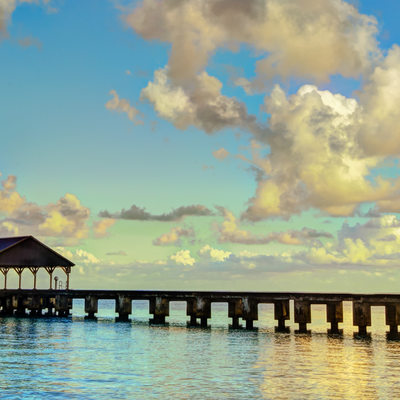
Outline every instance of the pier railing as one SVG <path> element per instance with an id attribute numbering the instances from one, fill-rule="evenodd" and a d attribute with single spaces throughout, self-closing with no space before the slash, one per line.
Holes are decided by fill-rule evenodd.
<path id="1" fill-rule="evenodd" d="M 286 321 L 290 319 L 290 311 L 289 302 L 294 301 L 294 322 L 299 325 L 295 333 L 309 333 L 307 324 L 311 323 L 311 304 L 326 304 L 327 321 L 330 325 L 328 334 L 342 334 L 339 324 L 343 322 L 343 301 L 350 301 L 353 305 L 353 325 L 358 328 L 356 335 L 363 336 L 368 334 L 367 327 L 371 326 L 371 306 L 385 306 L 385 322 L 389 327 L 388 338 L 399 339 L 398 327 L 400 323 L 400 294 L 360 294 L 338 293 L 251 292 L 165 291 L 139 290 L 132 291 L 125 290 L 0 290 L 0 316 L 28 316 L 35 317 L 43 315 L 51 315 L 63 317 L 70 315 L 73 299 L 84 299 L 86 318 L 95 318 L 98 311 L 98 301 L 105 299 L 115 300 L 115 311 L 118 315 L 117 319 L 121 321 L 128 321 L 132 311 L 132 300 L 149 300 L 149 311 L 153 316 L 149 322 L 156 324 L 164 324 L 169 314 L 169 303 L 175 301 L 185 301 L 187 305 L 188 326 L 207 326 L 211 315 L 211 303 L 228 303 L 228 315 L 232 321 L 231 328 L 241 328 L 241 320 L 246 329 L 253 329 L 254 321 L 258 321 L 258 304 L 274 304 L 274 319 L 278 322 L 275 328 L 276 332 L 288 332 Z"/>

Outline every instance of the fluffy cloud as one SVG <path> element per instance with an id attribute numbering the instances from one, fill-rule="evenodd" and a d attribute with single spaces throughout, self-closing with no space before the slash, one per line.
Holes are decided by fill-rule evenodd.
<path id="1" fill-rule="evenodd" d="M 378 65 L 371 74 L 367 77 L 367 81 L 363 89 L 360 93 L 360 102 L 363 108 L 362 122 L 359 129 L 358 138 L 362 148 L 366 153 L 372 156 L 385 156 L 398 155 L 400 152 L 400 128 L 398 122 L 400 118 L 400 111 L 398 105 L 400 101 L 400 50 L 399 46 L 395 45 L 389 51 L 383 62 Z M 399 209 L 388 202 L 380 205 L 386 210 L 390 212 L 393 208 Z M 397 197 L 394 201 L 398 202 L 399 197 Z"/>
<path id="2" fill-rule="evenodd" d="M 0 3 L 0 33 L 5 36 L 8 22 L 17 5 L 17 0 L 2 0 Z"/>
<path id="3" fill-rule="evenodd" d="M 221 94 L 222 84 L 218 79 L 209 75 L 204 71 L 197 75 L 188 83 L 177 84 L 169 79 L 168 69 L 158 69 L 154 75 L 154 82 L 149 82 L 146 88 L 141 91 L 141 99 L 151 102 L 160 116 L 170 121 L 179 129 L 186 129 L 188 126 L 193 125 L 209 134 L 213 133 L 224 128 L 233 126 L 242 127 L 252 130 L 256 130 L 255 118 L 247 114 L 246 106 L 234 98 L 230 98 Z"/>
<path id="4" fill-rule="evenodd" d="M 216 159 L 221 160 L 226 159 L 224 158 L 228 157 L 229 153 L 225 148 L 221 148 L 211 153 L 213 154 L 213 155 Z"/>
<path id="5" fill-rule="evenodd" d="M 2 181 L 2 185 L 3 189 L 0 192 L 0 213 L 4 213 L 11 214 L 17 210 L 25 203 L 25 199 L 17 192 L 15 191 L 16 183 L 16 177 L 10 174 L 6 179 Z"/>
<path id="6" fill-rule="evenodd" d="M 255 197 L 250 201 L 250 205 L 243 217 L 254 221 L 272 216 L 288 216 L 312 207 L 322 210 L 332 215 L 352 215 L 361 202 L 372 202 L 390 199 L 397 191 L 398 184 L 379 178 L 374 179 L 370 176 L 371 170 L 381 162 L 382 158 L 365 154 L 359 145 L 358 129 L 361 123 L 363 110 L 356 100 L 326 91 L 321 91 L 311 85 L 304 85 L 294 95 L 287 97 L 278 85 L 266 99 L 266 109 L 270 113 L 268 141 L 270 153 L 260 167 L 267 177 L 259 181 Z"/>
<path id="7" fill-rule="evenodd" d="M 165 222 L 178 221 L 182 219 L 187 216 L 210 216 L 214 213 L 203 205 L 198 205 L 182 206 L 175 209 L 168 213 L 160 214 L 152 214 L 146 211 L 145 208 L 143 208 L 133 205 L 127 210 L 124 209 L 119 212 L 115 213 L 111 213 L 105 210 L 100 212 L 99 216 L 104 218 L 123 219 L 131 220 L 150 221 L 161 221 Z"/>
<path id="8" fill-rule="evenodd" d="M 375 36 L 377 32 L 376 19 L 359 13 L 352 5 L 340 0 L 327 0 L 319 1 L 303 0 L 294 2 L 289 0 L 252 0 L 244 2 L 240 0 L 181 0 L 170 2 L 155 0 L 144 0 L 133 12 L 126 16 L 126 22 L 139 34 L 144 38 L 169 42 L 172 46 L 168 65 L 170 77 L 176 82 L 189 81 L 206 67 L 210 58 L 217 49 L 224 48 L 235 51 L 242 44 L 248 45 L 258 54 L 267 54 L 256 63 L 256 70 L 261 82 L 278 75 L 284 78 L 295 76 L 318 80 L 327 80 L 331 74 L 341 74 L 348 77 L 356 77 L 369 67 L 371 58 L 375 57 L 378 52 Z"/>
<path id="9" fill-rule="evenodd" d="M 224 221 L 218 226 L 219 236 L 219 241 L 222 242 L 238 243 L 251 245 L 254 244 L 267 244 L 271 242 L 276 242 L 289 245 L 299 245 L 308 243 L 320 238 L 332 238 L 332 234 L 325 232 L 319 232 L 313 229 L 305 228 L 299 231 L 291 230 L 284 232 L 274 232 L 264 235 L 256 235 L 249 231 L 245 230 L 239 228 L 236 217 L 229 211 L 220 207 L 220 211 L 224 214 Z"/>
<path id="10" fill-rule="evenodd" d="M 209 258 L 214 261 L 221 262 L 225 261 L 232 254 L 231 252 L 213 248 L 209 245 L 204 245 L 199 251 L 199 255 L 203 257 Z"/>
<path id="11" fill-rule="evenodd" d="M 77 239 L 81 239 L 87 236 L 88 232 L 88 228 L 87 224 L 90 214 L 90 210 L 81 204 L 79 199 L 75 195 L 68 193 L 56 202 L 44 206 L 40 206 L 34 203 L 28 201 L 17 192 L 16 187 L 16 176 L 8 176 L 2 183 L 2 188 L 0 191 L 0 215 L 4 218 L 0 220 L 2 232 L 11 234 L 31 235 L 35 234 L 39 235 Z"/>
<path id="12" fill-rule="evenodd" d="M 19 232 L 19 228 L 18 227 L 15 223 L 8 221 L 2 221 L 0 225 L 0 234 L 4 236 L 18 236 Z"/>
<path id="13" fill-rule="evenodd" d="M 81 264 L 89 265 L 90 264 L 99 264 L 100 260 L 94 255 L 93 254 L 82 249 L 71 250 L 65 249 L 67 248 L 60 246 L 53 248 L 62 255 L 67 258 L 74 262 L 74 263 L 78 265 Z"/>
<path id="14" fill-rule="evenodd" d="M 173 245 L 180 245 L 181 243 L 181 238 L 184 237 L 193 237 L 194 235 L 194 230 L 191 228 L 176 227 L 172 227 L 170 231 L 164 234 L 157 238 L 153 241 L 153 244 L 158 246 Z"/>
<path id="15" fill-rule="evenodd" d="M 48 7 L 49 10 L 55 10 L 49 6 L 50 0 L 0 0 L 0 38 L 7 35 L 7 26 L 11 18 L 13 12 L 15 11 L 16 7 L 24 3 L 38 4 L 42 4 Z"/>
<path id="16" fill-rule="evenodd" d="M 257 174 L 257 190 L 242 218 L 255 221 L 271 217 L 288 217 L 313 207 L 333 216 L 352 216 L 361 204 L 367 202 L 375 203 L 377 212 L 400 212 L 400 180 L 389 180 L 374 176 L 371 171 L 382 163 L 385 157 L 400 154 L 400 146 L 398 121 L 400 116 L 397 105 L 400 99 L 400 49 L 395 45 L 384 58 L 376 43 L 377 24 L 375 18 L 359 13 L 355 7 L 342 0 L 302 1 L 256 0 L 245 2 L 238 0 L 197 0 L 166 2 L 155 0 L 144 0 L 126 18 L 127 23 L 145 39 L 163 40 L 172 44 L 168 66 L 156 71 L 153 79 L 141 93 L 141 98 L 150 101 L 160 116 L 170 121 L 181 130 L 193 125 L 210 134 L 227 127 L 238 127 L 252 133 L 254 138 L 265 146 L 268 155 L 251 160 L 252 168 Z M 365 83 L 358 100 L 318 89 L 312 85 L 304 85 L 293 96 L 287 96 L 278 84 L 265 99 L 265 110 L 269 114 L 268 127 L 259 124 L 239 100 L 222 95 L 222 82 L 204 72 L 211 56 L 219 49 L 238 50 L 243 43 L 249 46 L 257 56 L 255 80 L 251 81 L 244 77 L 237 77 L 235 83 L 243 87 L 248 95 L 256 89 L 268 87 L 279 77 L 286 78 L 298 77 L 317 82 L 327 81 L 334 74 L 358 78 L 362 76 Z M 226 153 L 217 150 L 213 156 L 223 158 Z"/>
<path id="17" fill-rule="evenodd" d="M 39 232 L 46 236 L 56 236 L 73 237 L 79 239 L 86 237 L 88 232 L 87 221 L 89 217 L 90 213 L 89 209 L 83 206 L 75 195 L 67 193 L 64 197 L 60 198 L 57 203 L 48 205 L 45 207 L 46 215 L 43 223 L 39 225 Z"/>
<path id="18" fill-rule="evenodd" d="M 99 237 L 103 237 L 107 236 L 108 231 L 107 233 L 108 228 L 109 228 L 115 224 L 115 219 L 105 218 L 98 221 L 94 222 L 93 227 L 93 231 L 95 236 L 99 238 Z"/>
<path id="19" fill-rule="evenodd" d="M 134 106 L 130 105 L 129 101 L 125 99 L 120 98 L 115 90 L 111 90 L 110 93 L 113 97 L 112 99 L 108 101 L 105 105 L 106 109 L 120 113 L 125 113 L 131 121 L 137 124 L 141 124 L 144 122 L 136 118 L 140 113 Z"/>
<path id="20" fill-rule="evenodd" d="M 330 242 L 313 247 L 299 257 L 314 264 L 323 265 L 334 264 L 332 265 L 363 266 L 398 266 L 398 261 L 400 254 L 400 220 L 395 215 L 387 215 L 377 218 L 373 218 L 362 224 L 358 223 L 351 227 L 348 223 L 344 223 L 341 229 L 338 233 L 338 238 L 336 243 Z"/>
<path id="21" fill-rule="evenodd" d="M 195 262 L 195 259 L 191 256 L 190 251 L 191 250 L 180 250 L 175 254 L 170 256 L 170 259 L 174 261 L 175 261 L 176 264 L 186 265 L 193 266 Z"/>

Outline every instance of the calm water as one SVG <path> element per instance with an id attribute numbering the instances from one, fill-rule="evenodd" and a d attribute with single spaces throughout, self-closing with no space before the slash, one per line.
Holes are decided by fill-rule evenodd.
<path id="1" fill-rule="evenodd" d="M 148 305 L 144 302 L 134 302 L 134 317 L 131 323 L 114 323 L 113 302 L 99 301 L 99 318 L 97 322 L 84 320 L 83 302 L 75 300 L 72 319 L 34 319 L 0 318 L 0 399 L 8 399 L 178 399 L 400 399 L 400 342 L 387 342 L 385 337 L 384 308 L 372 307 L 373 324 L 371 340 L 353 340 L 351 303 L 345 304 L 344 337 L 330 339 L 326 334 L 325 311 L 323 306 L 312 306 L 313 323 L 311 336 L 288 334 L 275 334 L 272 306 L 260 305 L 258 331 L 233 331 L 228 329 L 227 304 L 217 304 L 212 307 L 211 329 L 186 328 L 185 303 L 172 303 L 168 327 L 148 326 Z"/>

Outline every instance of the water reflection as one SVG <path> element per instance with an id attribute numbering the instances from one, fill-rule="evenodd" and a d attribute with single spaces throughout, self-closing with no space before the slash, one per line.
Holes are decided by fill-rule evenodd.
<path id="1" fill-rule="evenodd" d="M 273 334 L 273 322 L 270 308 L 261 309 L 257 331 L 229 330 L 226 305 L 213 307 L 213 317 L 210 329 L 187 328 L 184 304 L 177 304 L 177 313 L 171 316 L 169 327 L 148 326 L 148 303 L 135 304 L 132 323 L 115 323 L 114 302 L 99 305 L 99 317 L 97 322 L 84 320 L 83 306 L 78 302 L 72 319 L 43 318 L 33 319 L 0 318 L 0 361 L 3 372 L 0 376 L 0 399 L 38 398 L 83 399 L 136 399 L 159 398 L 188 399 L 353 399 L 400 398 L 400 342 L 386 342 L 384 329 L 384 314 L 381 308 L 376 309 L 373 321 L 378 321 L 378 329 L 371 328 L 372 341 L 354 340 L 350 306 L 345 308 L 344 336 L 330 337 L 326 335 L 326 314 L 325 309 L 313 308 L 312 335 Z M 292 333 L 295 326 L 291 320 Z"/>

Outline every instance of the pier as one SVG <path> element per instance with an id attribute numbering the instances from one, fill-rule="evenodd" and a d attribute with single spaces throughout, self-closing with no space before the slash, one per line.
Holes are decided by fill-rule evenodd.
<path id="1" fill-rule="evenodd" d="M 398 328 L 400 321 L 400 294 L 359 294 L 337 293 L 296 293 L 274 292 L 227 292 L 193 291 L 111 290 L 41 290 L 9 289 L 0 291 L 0 316 L 19 316 L 32 317 L 49 316 L 68 317 L 71 313 L 73 299 L 84 299 L 86 319 L 95 319 L 98 312 L 98 300 L 114 300 L 118 321 L 128 321 L 132 313 L 132 301 L 139 300 L 147 300 L 149 304 L 149 312 L 152 316 L 150 323 L 162 325 L 166 323 L 166 319 L 169 315 L 170 301 L 186 302 L 186 313 L 188 317 L 188 326 L 207 327 L 211 316 L 211 303 L 228 303 L 228 316 L 231 320 L 231 328 L 237 329 L 244 328 L 249 330 L 254 328 L 254 321 L 258 321 L 258 304 L 273 304 L 276 323 L 275 332 L 289 332 L 286 323 L 290 318 L 290 311 L 289 302 L 294 301 L 294 321 L 298 326 L 294 333 L 306 334 L 310 332 L 307 325 L 312 321 L 311 304 L 321 304 L 326 306 L 327 323 L 330 325 L 327 333 L 331 335 L 340 335 L 342 331 L 339 324 L 343 322 L 343 301 L 350 301 L 353 305 L 353 324 L 356 328 L 355 335 L 362 337 L 368 336 L 368 329 L 371 325 L 371 306 L 385 306 L 385 322 L 389 329 L 388 334 L 388 339 L 400 339 Z"/>
<path id="2" fill-rule="evenodd" d="M 357 328 L 356 335 L 362 337 L 368 336 L 368 329 L 371 325 L 371 306 L 385 306 L 385 323 L 389 327 L 388 338 L 399 339 L 400 310 L 400 294 L 359 294 L 337 293 L 259 292 L 187 291 L 149 290 L 69 290 L 69 284 L 71 269 L 75 264 L 50 248 L 32 236 L 0 238 L 0 270 L 4 277 L 4 289 L 0 291 L 0 317 L 12 316 L 29 317 L 53 316 L 66 318 L 70 315 L 74 299 L 84 299 L 85 319 L 96 319 L 99 300 L 114 300 L 118 321 L 128 321 L 132 313 L 132 301 L 145 300 L 149 302 L 150 323 L 164 325 L 170 310 L 170 302 L 186 302 L 186 312 L 189 326 L 208 327 L 212 303 L 228 303 L 228 316 L 231 320 L 231 328 L 236 329 L 244 328 L 250 330 L 254 328 L 254 321 L 258 321 L 258 304 L 270 304 L 274 305 L 275 332 L 289 332 L 286 321 L 290 320 L 290 302 L 293 302 L 294 321 L 298 326 L 294 333 L 304 334 L 311 333 L 307 325 L 312 322 L 311 304 L 326 305 L 327 324 L 331 324 L 327 334 L 334 335 L 343 334 L 339 324 L 343 323 L 343 301 L 352 302 L 353 308 L 353 325 Z M 37 289 L 37 274 L 40 268 L 45 269 L 49 276 L 49 289 Z M 27 269 L 33 274 L 33 289 L 22 289 L 22 273 Z M 60 267 L 66 275 L 65 289 L 61 289 L 56 276 L 54 287 L 52 285 L 53 272 Z M 18 275 L 18 289 L 7 289 L 7 275 L 10 270 L 14 270 Z"/>

